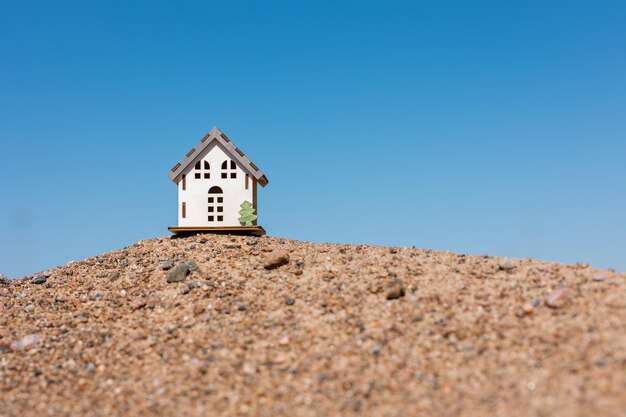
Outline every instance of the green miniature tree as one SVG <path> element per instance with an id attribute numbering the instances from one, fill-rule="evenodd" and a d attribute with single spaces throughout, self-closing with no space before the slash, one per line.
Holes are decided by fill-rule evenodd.
<path id="1" fill-rule="evenodd" d="M 238 219 L 242 226 L 253 226 L 253 222 L 257 219 L 257 215 L 255 214 L 255 210 L 251 203 L 245 200 L 240 207 L 242 208 L 238 213 L 242 216 Z"/>

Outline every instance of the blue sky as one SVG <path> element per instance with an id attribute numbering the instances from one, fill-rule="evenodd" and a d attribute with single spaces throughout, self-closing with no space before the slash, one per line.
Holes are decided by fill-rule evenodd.
<path id="1" fill-rule="evenodd" d="M 0 183 L 0 273 L 15 278 L 164 234 L 176 221 L 176 187 L 165 174 L 213 125 L 222 128 L 266 173 L 271 183 L 259 195 L 259 221 L 271 235 L 314 241 L 399 245 L 459 252 L 586 263 L 626 271 L 626 2 L 595 1 L 262 2 L 158 2 L 42 2 L 1 0 L 0 5 L 0 137 L 3 174 Z"/>

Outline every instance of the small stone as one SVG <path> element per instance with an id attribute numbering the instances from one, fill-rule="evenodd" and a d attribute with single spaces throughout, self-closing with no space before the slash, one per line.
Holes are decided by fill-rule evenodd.
<path id="1" fill-rule="evenodd" d="M 398 249 L 394 247 L 390 247 L 389 249 L 389 253 L 393 254 L 397 254 L 398 253 Z"/>
<path id="2" fill-rule="evenodd" d="M 279 353 L 274 357 L 273 362 L 277 364 L 282 364 L 286 363 L 290 361 L 290 356 L 286 353 Z"/>
<path id="3" fill-rule="evenodd" d="M 130 306 L 132 310 L 136 310 L 141 308 L 145 306 L 147 302 L 145 298 L 146 297 L 140 296 L 138 297 L 136 297 L 130 304 Z"/>
<path id="4" fill-rule="evenodd" d="M 45 283 L 47 279 L 46 278 L 44 275 L 38 275 L 34 278 L 33 278 L 31 282 L 34 284 L 41 284 Z"/>
<path id="5" fill-rule="evenodd" d="M 166 280 L 168 283 L 181 282 L 185 279 L 189 272 L 189 267 L 187 263 L 179 263 L 168 272 L 167 275 Z"/>
<path id="6" fill-rule="evenodd" d="M 189 269 L 189 271 L 195 271 L 199 269 L 198 265 L 192 260 L 188 261 L 186 263 Z"/>
<path id="7" fill-rule="evenodd" d="M 288 264 L 290 260 L 289 253 L 284 250 L 279 251 L 275 251 L 269 254 L 266 258 L 263 265 L 266 270 L 272 270 L 284 265 Z"/>
<path id="8" fill-rule="evenodd" d="M 285 334 L 279 340 L 279 344 L 284 346 L 285 344 L 286 346 L 289 342 L 289 336 Z"/>
<path id="9" fill-rule="evenodd" d="M 205 307 L 202 303 L 196 303 L 193 308 L 193 312 L 195 316 L 200 315 L 205 312 L 206 308 Z"/>
<path id="10" fill-rule="evenodd" d="M 387 300 L 397 299 L 403 297 L 405 294 L 405 290 L 404 286 L 400 280 L 396 279 L 392 283 L 387 290 L 386 297 Z"/>
<path id="11" fill-rule="evenodd" d="M 0 285 L 7 284 L 9 281 L 7 277 L 2 274 L 0 274 Z"/>
<path id="12" fill-rule="evenodd" d="M 19 340 L 13 342 L 12 345 L 13 350 L 20 350 L 28 348 L 40 343 L 44 339 L 40 335 L 36 334 L 29 334 Z"/>
<path id="13" fill-rule="evenodd" d="M 511 260 L 507 259 L 502 259 L 504 260 L 500 260 L 498 264 L 499 269 L 504 271 L 509 272 L 516 268 L 515 267 L 514 263 Z"/>
<path id="14" fill-rule="evenodd" d="M 605 367 L 607 365 L 607 361 L 603 357 L 599 357 L 595 362 L 596 365 L 600 367 Z"/>
<path id="15" fill-rule="evenodd" d="M 190 280 L 187 284 L 191 290 L 192 289 L 197 288 L 201 288 L 202 286 L 202 282 L 196 279 L 192 280 Z"/>
<path id="16" fill-rule="evenodd" d="M 113 271 L 115 272 L 111 272 L 108 276 L 107 279 L 111 281 L 115 281 L 120 278 L 120 272 L 118 271 Z"/>
<path id="17" fill-rule="evenodd" d="M 539 306 L 540 304 L 540 300 L 538 299 L 534 299 L 531 301 L 531 305 L 535 308 Z"/>
<path id="18" fill-rule="evenodd" d="M 592 280 L 596 282 L 598 282 L 605 281 L 607 278 L 606 274 L 602 273 L 596 273 L 592 276 Z"/>
<path id="19" fill-rule="evenodd" d="M 548 296 L 546 300 L 546 305 L 551 308 L 559 308 L 563 306 L 570 300 L 573 295 L 573 291 L 566 287 L 561 287 L 552 291 Z"/>
<path id="20" fill-rule="evenodd" d="M 285 303 L 289 306 L 291 306 L 295 304 L 295 299 L 291 297 L 286 297 L 285 299 Z"/>
<path id="21" fill-rule="evenodd" d="M 522 310 L 525 315 L 529 315 L 533 313 L 534 311 L 534 307 L 532 303 L 526 303 L 522 306 Z"/>
<path id="22" fill-rule="evenodd" d="M 24 311 L 27 312 L 31 312 L 35 310 L 35 306 L 34 304 L 30 304 L 25 307 L 24 306 Z"/>
<path id="23" fill-rule="evenodd" d="M 421 315 L 418 314 L 412 317 L 414 318 L 410 319 L 414 322 L 420 322 L 424 320 L 424 317 Z"/>
<path id="24" fill-rule="evenodd" d="M 96 369 L 96 368 L 95 364 L 91 363 L 89 363 L 86 367 L 86 371 L 89 373 L 94 373 Z"/>
<path id="25" fill-rule="evenodd" d="M 91 291 L 88 296 L 90 300 L 95 301 L 99 301 L 102 297 L 102 295 L 100 291 L 94 290 L 95 291 Z"/>
<path id="26" fill-rule="evenodd" d="M 165 271 L 169 270 L 174 266 L 173 264 L 173 260 L 170 258 L 167 259 L 159 264 L 158 267 L 160 269 Z"/>
<path id="27" fill-rule="evenodd" d="M 186 284 L 181 287 L 180 292 L 183 296 L 184 295 L 189 293 L 191 288 L 190 287 L 188 284 Z"/>

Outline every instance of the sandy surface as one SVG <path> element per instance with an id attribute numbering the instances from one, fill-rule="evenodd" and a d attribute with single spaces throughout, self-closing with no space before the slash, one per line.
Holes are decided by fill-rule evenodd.
<path id="1" fill-rule="evenodd" d="M 313 416 L 346 415 L 385 416 L 625 416 L 626 410 L 626 275 L 596 270 L 581 264 L 571 266 L 527 260 L 512 260 L 403 248 L 318 244 L 264 237 L 195 236 L 181 239 L 159 238 L 20 280 L 0 283 L 0 416 L 204 416 L 208 415 Z M 192 271 L 185 277 L 185 266 L 178 267 L 168 283 L 168 257 L 174 265 L 193 260 Z"/>

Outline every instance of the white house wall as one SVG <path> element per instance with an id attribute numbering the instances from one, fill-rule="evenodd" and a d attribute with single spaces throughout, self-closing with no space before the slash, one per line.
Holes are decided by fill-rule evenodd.
<path id="1" fill-rule="evenodd" d="M 248 189 L 246 189 L 246 173 L 238 163 L 234 171 L 230 169 L 230 161 L 234 160 L 216 141 L 208 145 L 184 171 L 186 186 L 184 191 L 182 176 L 178 183 L 178 226 L 183 227 L 194 227 L 207 226 L 211 227 L 230 226 L 242 226 L 238 220 L 241 202 L 248 201 L 254 204 L 254 184 L 252 176 L 248 177 Z M 207 198 L 211 196 L 217 197 L 221 195 L 224 199 L 224 213 L 208 213 L 209 202 Z M 221 178 L 222 171 L 221 166 L 224 161 L 228 161 L 228 179 Z M 195 165 L 199 159 L 201 163 L 201 179 L 195 179 Z M 210 165 L 210 179 L 204 179 L 204 161 L 208 161 Z M 223 194 L 209 195 L 208 190 L 215 185 L 222 189 Z M 208 218 L 210 214 L 216 217 L 223 214 L 224 218 L 221 222 L 215 221 L 209 222 Z M 230 172 L 236 172 L 236 179 L 230 179 Z M 183 218 L 183 203 L 185 203 L 185 218 Z"/>

